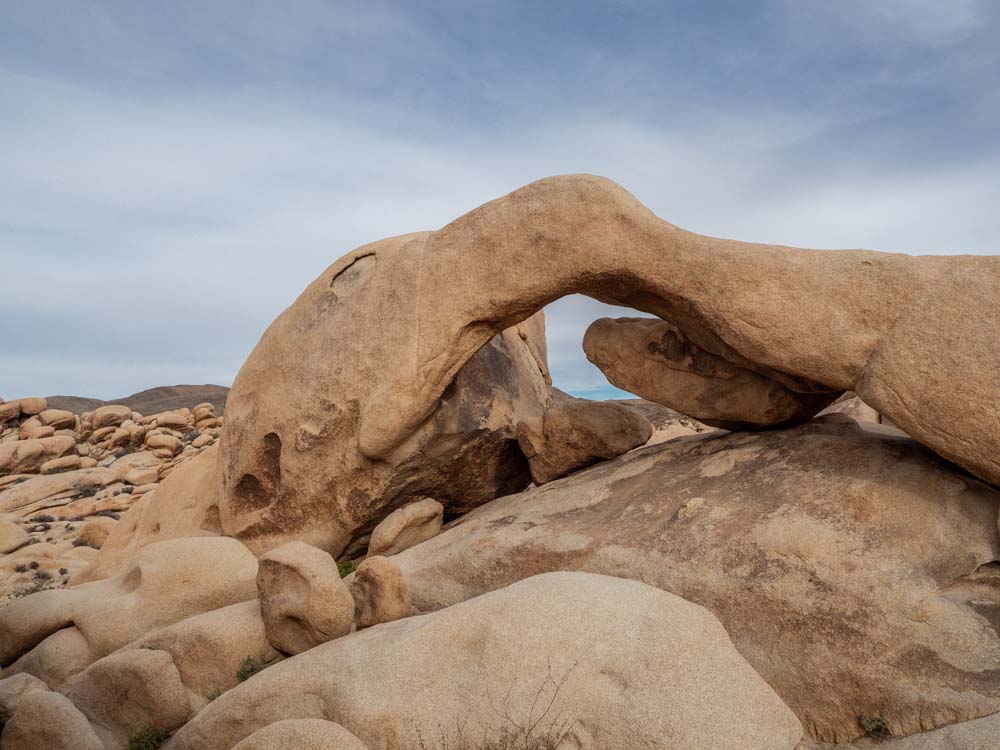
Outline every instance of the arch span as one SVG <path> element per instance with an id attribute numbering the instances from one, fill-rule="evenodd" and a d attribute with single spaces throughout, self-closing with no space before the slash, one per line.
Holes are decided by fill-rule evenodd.
<path id="1" fill-rule="evenodd" d="M 822 251 L 738 242 L 693 234 L 659 219 L 621 186 L 590 174 L 542 179 L 473 210 L 439 230 L 386 239 L 355 250 L 331 265 L 267 330 L 241 370 L 229 396 L 220 462 L 223 529 L 258 547 L 274 545 L 289 533 L 337 553 L 378 503 L 382 488 L 398 480 L 392 472 L 423 447 L 421 439 L 442 395 L 464 364 L 495 335 L 525 320 L 557 298 L 573 292 L 651 313 L 670 323 L 698 351 L 817 401 L 851 388 L 919 440 L 988 481 L 1000 482 L 1000 419 L 997 408 L 1000 338 L 996 312 L 1000 286 L 1000 258 L 977 256 L 911 256 L 860 250 Z M 267 505 L 243 503 L 239 483 L 268 489 Z M 263 465 L 274 459 L 266 435 L 280 438 L 279 473 Z"/>

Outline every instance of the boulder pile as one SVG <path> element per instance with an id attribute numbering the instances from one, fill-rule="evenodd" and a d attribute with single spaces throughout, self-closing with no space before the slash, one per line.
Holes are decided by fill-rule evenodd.
<path id="1" fill-rule="evenodd" d="M 474 210 L 440 230 L 396 237 L 362 247 L 334 263 L 267 330 L 235 379 L 223 422 L 210 404 L 145 416 L 111 403 L 77 415 L 35 398 L 0 404 L 0 587 L 0 750 L 268 750 L 287 747 L 386 750 L 862 750 L 995 750 L 1000 744 L 1000 331 L 1000 258 L 798 250 L 702 237 L 665 223 L 607 179 L 578 175 L 542 180 Z M 542 306 L 573 291 L 658 316 L 594 321 L 582 342 L 586 355 L 612 382 L 644 398 L 601 402 L 574 398 L 551 387 Z"/>
<path id="2" fill-rule="evenodd" d="M 224 421 L 211 403 L 145 416 L 124 406 L 106 405 L 78 415 L 66 410 L 48 408 L 45 398 L 26 398 L 0 403 L 0 600 L 67 584 L 71 576 L 90 565 L 125 511 L 153 492 L 175 469 L 216 443 Z"/>

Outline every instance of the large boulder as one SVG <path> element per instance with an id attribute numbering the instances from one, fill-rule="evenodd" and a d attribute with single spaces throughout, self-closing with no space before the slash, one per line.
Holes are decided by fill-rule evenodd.
<path id="1" fill-rule="evenodd" d="M 213 446 L 179 466 L 160 484 L 154 496 L 144 496 L 124 514 L 102 544 L 100 553 L 92 566 L 72 578 L 74 584 L 97 580 L 115 575 L 126 569 L 146 545 L 177 538 L 216 536 L 221 534 L 216 476 L 217 449 Z M 136 470 L 130 469 L 125 476 Z"/>
<path id="2" fill-rule="evenodd" d="M 111 578 L 71 588 L 43 591 L 27 596 L 0 608 L 0 665 L 7 666 L 3 676 L 23 672 L 34 674 L 55 687 L 97 659 L 159 629 L 193 615 L 256 597 L 257 560 L 240 542 L 225 537 L 177 539 L 146 546 L 128 569 Z"/>
<path id="3" fill-rule="evenodd" d="M 588 359 L 600 369 L 612 384 L 648 400 L 663 404 L 709 425 L 726 429 L 762 428 L 797 423 L 807 419 L 832 402 L 839 395 L 822 388 L 819 393 L 796 390 L 774 378 L 756 372 L 752 366 L 737 364 L 699 347 L 677 326 L 665 320 L 649 318 L 604 318 L 591 323 L 585 335 L 583 345 Z"/>
<path id="4" fill-rule="evenodd" d="M 257 577 L 257 588 L 260 601 L 261 614 L 268 639 L 274 647 L 288 654 L 297 654 L 350 632 L 354 619 L 354 602 L 333 558 L 325 551 L 301 542 L 290 542 L 261 556 Z"/>
<path id="5" fill-rule="evenodd" d="M 7 474 L 21 474 L 38 472 L 42 465 L 51 459 L 61 457 L 75 450 L 76 442 L 74 438 L 68 435 L 54 435 L 49 437 L 21 440 L 0 444 L 0 476 Z"/>
<path id="6" fill-rule="evenodd" d="M 86 718 L 69 699 L 58 693 L 46 690 L 31 692 L 19 701 L 11 719 L 6 725 L 0 738 L 0 750 L 89 750 L 106 750 L 104 743 L 99 739 Z"/>
<path id="7" fill-rule="evenodd" d="M 364 330 L 370 310 L 356 306 L 353 294 L 362 294 L 371 263 L 363 259 L 331 285 L 326 277 L 310 287 L 293 307 L 273 324 L 260 351 L 243 366 L 227 404 L 226 428 L 221 438 L 220 469 L 223 491 L 220 515 L 224 532 L 241 539 L 258 554 L 292 540 L 304 541 L 338 556 L 344 551 L 364 553 L 364 544 L 377 523 L 394 509 L 430 494 L 452 513 L 461 513 L 493 498 L 525 488 L 531 481 L 529 466 L 517 443 L 517 424 L 543 414 L 551 386 L 545 354 L 544 321 L 541 313 L 495 336 L 463 366 L 441 398 L 440 405 L 392 456 L 377 462 L 364 460 L 354 439 L 359 417 L 356 391 L 383 377 L 385 368 L 371 354 L 372 341 L 345 342 L 329 336 L 328 321 Z M 295 373 L 296 386 L 275 389 L 274 367 Z M 282 342 L 297 342 L 294 353 L 284 350 Z M 334 382 L 318 391 L 315 385 L 332 377 Z M 393 396 L 386 394 L 385 409 L 392 409 Z"/>
<path id="8" fill-rule="evenodd" d="M 552 402 L 541 418 L 521 423 L 518 434 L 520 447 L 528 459 L 534 483 L 540 485 L 592 464 L 613 458 L 646 442 L 652 434 L 652 424 L 637 411 L 610 401 L 592 401 L 573 397 L 554 388 Z"/>
<path id="9" fill-rule="evenodd" d="M 438 230 L 395 237 L 361 247 L 335 262 L 268 328 L 241 370 L 230 394 L 221 451 L 222 516 L 224 529 L 260 551 L 297 536 L 335 554 L 413 491 L 437 497 L 450 511 L 457 476 L 467 480 L 467 466 L 488 465 L 472 439 L 511 411 L 474 407 L 456 376 L 473 360 L 486 367 L 503 392 L 514 390 L 501 370 L 533 391 L 530 362 L 511 368 L 513 354 L 481 349 L 502 331 L 509 348 L 525 344 L 534 356 L 539 350 L 520 323 L 554 299 L 579 292 L 608 303 L 633 307 L 669 322 L 716 369 L 730 366 L 765 379 L 751 391 L 783 390 L 800 405 L 765 416 L 764 423 L 802 419 L 848 389 L 923 443 L 987 481 L 1000 482 L 1000 411 L 983 406 L 997 402 L 1000 358 L 983 354 L 1000 351 L 1000 326 L 993 325 L 1000 300 L 1000 256 L 913 256 L 865 251 L 821 251 L 736 242 L 689 233 L 658 218 L 622 188 L 603 178 L 576 174 L 538 181 L 482 206 Z M 726 414 L 726 421 L 759 424 L 756 401 L 744 398 L 746 380 L 714 378 L 715 395 L 738 401 L 750 414 Z M 498 488 L 492 472 L 479 470 L 471 505 L 510 490 L 514 481 Z M 441 441 L 439 424 L 448 412 L 456 415 L 452 441 Z M 415 460 L 423 470 L 417 488 L 411 485 Z"/>
<path id="10" fill-rule="evenodd" d="M 540 576 L 436 613 L 378 626 L 322 645 L 267 669 L 210 704 L 172 738 L 170 750 L 227 750 L 259 729 L 282 719 L 334 718 L 370 748 L 417 748 L 429 741 L 440 747 L 462 747 L 459 739 L 515 740 L 504 746 L 520 747 L 565 734 L 565 746 L 597 750 L 739 748 L 743 750 L 792 750 L 802 735 L 798 720 L 736 651 L 718 621 L 702 608 L 641 583 L 569 572 Z"/>
<path id="11" fill-rule="evenodd" d="M 863 733 L 857 716 L 880 717 L 897 736 L 1000 711 L 1000 537 L 997 526 L 1000 493 L 963 473 L 909 439 L 836 416 L 788 430 L 687 437 L 636 451 L 535 490 L 502 498 L 467 515 L 437 537 L 392 557 L 404 576 L 416 611 L 431 611 L 548 570 L 580 570 L 638 579 L 703 605 L 720 618 L 741 653 L 794 710 L 815 740 L 849 741 Z"/>

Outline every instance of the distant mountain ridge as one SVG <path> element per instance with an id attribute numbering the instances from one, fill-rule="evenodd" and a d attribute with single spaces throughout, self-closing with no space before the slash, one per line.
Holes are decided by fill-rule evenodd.
<path id="1" fill-rule="evenodd" d="M 91 411 L 103 405 L 112 404 L 124 405 L 141 414 L 146 415 L 175 410 L 186 407 L 190 409 L 200 403 L 206 402 L 214 404 L 217 414 L 222 415 L 224 411 L 229 389 L 225 386 L 207 384 L 203 385 L 179 385 L 154 387 L 123 398 L 106 401 L 92 398 L 73 396 L 51 396 L 47 398 L 49 408 L 67 410 L 78 414 L 87 411 Z"/>

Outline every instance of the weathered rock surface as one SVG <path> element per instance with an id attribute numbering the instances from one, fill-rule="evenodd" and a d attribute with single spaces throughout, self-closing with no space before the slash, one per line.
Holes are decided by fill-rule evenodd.
<path id="1" fill-rule="evenodd" d="M 441 397 L 440 405 L 386 461 L 365 461 L 356 441 L 358 395 L 387 374 L 370 349 L 371 341 L 342 341 L 329 333 L 328 320 L 337 319 L 339 326 L 365 327 L 373 311 L 356 304 L 356 294 L 374 303 L 365 281 L 373 269 L 374 255 L 347 270 L 332 283 L 325 277 L 311 286 L 291 309 L 274 323 L 259 348 L 263 353 L 244 364 L 227 404 L 226 428 L 220 441 L 221 517 L 224 532 L 241 539 L 258 554 L 295 538 L 339 555 L 353 539 L 360 545 L 378 522 L 396 507 L 432 495 L 451 513 L 463 512 L 490 499 L 522 489 L 531 482 L 528 464 L 517 444 L 516 424 L 542 414 L 548 401 L 550 386 L 544 344 L 544 320 L 541 313 L 497 335 L 452 373 L 453 381 Z M 296 342 L 295 353 L 282 351 L 279 357 L 299 364 L 286 369 L 296 381 L 294 387 L 274 377 L 272 357 L 284 342 Z M 315 387 L 318 382 L 326 383 L 321 394 Z M 393 409 L 390 395 L 383 408 Z"/>
<path id="2" fill-rule="evenodd" d="M 5 679 L 0 679 L 0 724 L 4 723 L 10 719 L 22 697 L 32 692 L 39 691 L 47 691 L 48 689 L 44 682 L 30 675 L 24 674 L 19 674 Z"/>
<path id="3" fill-rule="evenodd" d="M 852 743 L 834 745 L 804 740 L 796 750 L 995 750 L 1000 742 L 1000 712 L 983 718 L 957 723 L 932 731 L 899 738 L 876 737 L 863 739 Z"/>
<path id="4" fill-rule="evenodd" d="M 160 485 L 154 496 L 145 497 L 132 506 L 110 533 L 93 565 L 73 578 L 74 584 L 110 577 L 126 569 L 146 545 L 176 538 L 215 536 L 221 535 L 218 505 L 218 488 L 216 480 L 217 448 L 211 447 L 178 468 Z"/>
<path id="5" fill-rule="evenodd" d="M 638 412 L 612 402 L 593 401 L 572 397 L 554 388 L 551 404 L 542 417 L 535 420 L 522 422 L 518 432 L 519 444 L 529 463 L 534 483 L 540 485 L 566 475 L 571 472 L 617 456 L 645 443 L 652 435 L 652 425 Z"/>
<path id="6" fill-rule="evenodd" d="M 117 651 L 99 660 L 71 679 L 64 693 L 87 718 L 95 732 L 108 747 L 127 748 L 130 737 L 145 730 L 156 729 L 168 732 L 175 730 L 187 720 L 190 710 L 188 695 L 170 655 L 164 651 L 146 648 Z"/>
<path id="7" fill-rule="evenodd" d="M 361 563 L 350 582 L 350 591 L 354 601 L 354 619 L 358 628 L 364 628 L 408 617 L 411 613 L 412 605 L 411 598 L 399 566 L 391 559 L 380 556 L 371 556 Z"/>
<path id="8" fill-rule="evenodd" d="M 389 489 L 413 471 L 396 471 L 430 441 L 458 372 L 493 338 L 557 298 L 574 292 L 649 312 L 667 321 L 718 368 L 732 367 L 764 380 L 753 387 L 738 379 L 736 390 L 767 394 L 769 413 L 757 414 L 755 401 L 736 398 L 751 414 L 725 414 L 725 423 L 804 419 L 842 392 L 850 389 L 916 439 L 988 481 L 1000 482 L 1000 412 L 980 408 L 996 401 L 1000 359 L 981 354 L 1000 350 L 1000 327 L 993 325 L 1000 287 L 1000 256 L 913 256 L 862 251 L 815 251 L 710 238 L 684 231 L 656 217 L 621 187 L 599 177 L 575 175 L 543 179 L 472 211 L 439 230 L 396 237 L 361 247 L 332 264 L 270 327 L 244 365 L 231 392 L 221 455 L 223 528 L 260 551 L 296 535 L 337 554 L 362 527 L 394 506 Z M 724 379 L 715 378 L 719 398 L 732 396 Z M 431 489 L 419 488 L 450 508 L 450 500 Z M 468 456 L 459 455 L 451 465 L 462 470 Z"/>
<path id="9" fill-rule="evenodd" d="M 34 674 L 55 687 L 97 659 L 128 644 L 153 631 L 191 616 L 256 597 L 257 560 L 243 545 L 233 539 L 218 537 L 169 540 L 143 548 L 129 569 L 111 578 L 67 589 L 41 591 L 0 607 L 0 665 L 8 666 L 3 676 L 23 672 Z"/>
<path id="10" fill-rule="evenodd" d="M 170 742 L 169 750 L 227 750 L 258 729 L 283 719 L 334 717 L 369 748 L 419 747 L 424 740 L 452 748 L 463 720 L 467 737 L 493 739 L 515 730 L 512 722 L 538 721 L 537 734 L 567 732 L 566 746 L 607 750 L 662 747 L 677 750 L 712 748 L 792 750 L 801 737 L 801 726 L 788 709 L 736 652 L 719 622 L 702 608 L 653 588 L 629 580 L 561 572 L 535 578 L 439 612 L 371 628 L 323 645 L 273 666 L 218 698 L 183 727 Z"/>
<path id="11" fill-rule="evenodd" d="M 291 748 L 298 750 L 368 750 L 358 738 L 338 724 L 322 719 L 290 719 L 276 722 L 255 732 L 234 746 L 233 750 L 287 750 Z"/>
<path id="12" fill-rule="evenodd" d="M 13 716 L 3 729 L 3 733 L 0 739 L 0 750 L 93 750 L 106 750 L 104 743 L 100 740 L 85 717 L 67 697 L 48 690 L 31 692 L 19 701 Z"/>
<path id="13" fill-rule="evenodd" d="M 288 654 L 297 654 L 350 632 L 354 619 L 354 602 L 346 585 L 340 575 L 336 561 L 325 551 L 301 542 L 291 542 L 266 553 L 260 557 L 257 578 L 257 587 L 263 621 L 268 639 L 274 647 Z"/>
<path id="14" fill-rule="evenodd" d="M 283 656 L 272 647 L 267 638 L 258 600 L 249 600 L 187 618 L 134 642 L 128 648 L 155 649 L 169 653 L 184 685 L 188 690 L 192 707 L 199 709 L 216 696 L 238 684 L 241 665 L 247 658 L 258 664 L 271 664 L 280 660 Z"/>
<path id="15" fill-rule="evenodd" d="M 63 456 L 70 452 L 75 450 L 76 441 L 72 437 L 63 435 L 53 435 L 49 437 L 26 439 L 0 445 L 0 475 L 37 472 L 46 461 Z"/>
<path id="16" fill-rule="evenodd" d="M 707 607 L 720 618 L 741 653 L 788 703 L 815 739 L 845 741 L 859 737 L 858 714 L 883 717 L 893 734 L 907 734 L 1000 711 L 1000 540 L 996 522 L 1000 493 L 967 476 L 912 441 L 874 426 L 867 430 L 849 420 L 760 433 L 717 433 L 651 446 L 535 490 L 499 499 L 469 514 L 435 538 L 390 558 L 401 568 L 416 611 L 434 610 L 544 571 L 575 569 L 639 579 Z"/>
<path id="17" fill-rule="evenodd" d="M 24 546 L 29 540 L 29 535 L 21 525 L 10 520 L 0 520 L 0 555 L 6 555 Z"/>
<path id="18" fill-rule="evenodd" d="M 387 556 L 397 553 L 435 536 L 441 530 L 443 519 L 443 505 L 432 498 L 423 498 L 394 511 L 378 524 L 372 534 L 368 548 L 368 556 L 382 555 Z"/>

